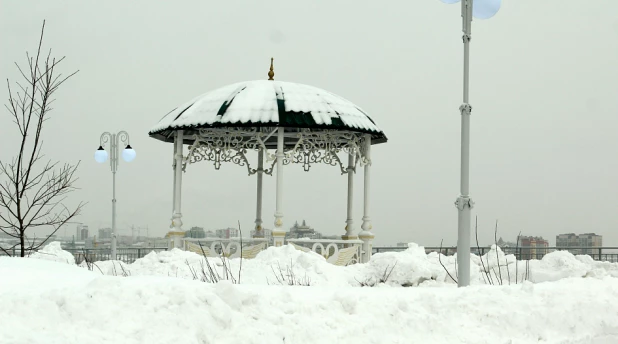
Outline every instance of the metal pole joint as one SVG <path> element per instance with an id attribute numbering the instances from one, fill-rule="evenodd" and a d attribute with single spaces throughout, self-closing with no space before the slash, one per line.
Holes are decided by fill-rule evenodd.
<path id="1" fill-rule="evenodd" d="M 468 206 L 471 210 L 474 206 L 474 202 L 470 197 L 464 196 L 459 196 L 456 200 L 454 204 L 455 204 L 459 211 L 463 211 Z"/>
<path id="2" fill-rule="evenodd" d="M 465 103 L 461 105 L 459 109 L 461 113 L 461 115 L 471 115 L 472 107 L 470 104 L 466 103 Z"/>

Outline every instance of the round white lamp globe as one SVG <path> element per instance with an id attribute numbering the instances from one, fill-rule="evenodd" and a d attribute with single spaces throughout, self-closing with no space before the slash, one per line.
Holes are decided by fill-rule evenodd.
<path id="1" fill-rule="evenodd" d="M 122 155 L 123 159 L 127 162 L 130 162 L 134 160 L 136 156 L 136 151 L 129 145 L 127 145 L 127 146 L 123 151 Z"/>
<path id="2" fill-rule="evenodd" d="M 488 19 L 492 17 L 499 11 L 501 4 L 501 0 L 477 0 L 473 2 L 473 17 L 480 19 Z"/>
<path id="3" fill-rule="evenodd" d="M 499 11 L 501 4 L 501 0 L 473 0 L 473 17 L 480 19 L 488 19 L 492 17 Z M 440 0 L 444 3 L 448 4 L 452 4 L 462 1 L 460 0 Z"/>
<path id="4" fill-rule="evenodd" d="M 95 153 L 94 157 L 96 162 L 100 163 L 104 163 L 107 159 L 108 157 L 108 153 L 100 146 L 95 152 Z"/>

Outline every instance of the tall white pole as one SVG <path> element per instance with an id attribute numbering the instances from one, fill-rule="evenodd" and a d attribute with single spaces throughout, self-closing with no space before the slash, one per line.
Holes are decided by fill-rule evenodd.
<path id="1" fill-rule="evenodd" d="M 276 156 L 277 162 L 277 168 L 276 191 L 276 205 L 274 229 L 272 233 L 275 246 L 282 246 L 285 238 L 285 232 L 283 229 L 283 213 L 282 204 L 283 182 L 284 139 L 284 127 L 278 127 L 277 148 Z"/>
<path id="2" fill-rule="evenodd" d="M 117 256 L 117 243 L 116 220 L 116 198 L 115 194 L 116 176 L 116 172 L 113 172 L 113 188 L 112 211 L 112 227 L 111 250 L 111 257 L 109 257 L 113 260 L 116 260 Z"/>
<path id="3" fill-rule="evenodd" d="M 469 169 L 470 147 L 470 123 L 471 107 L 469 103 L 469 54 L 471 35 L 472 13 L 473 0 L 462 0 L 462 9 L 464 56 L 463 91 L 463 103 L 460 107 L 461 117 L 461 164 L 460 187 L 460 195 L 456 201 L 456 205 L 458 209 L 458 235 L 457 250 L 458 272 L 458 286 L 462 287 L 470 285 L 470 244 L 471 210 L 473 203 L 469 196 Z"/>
<path id="4" fill-rule="evenodd" d="M 172 163 L 173 171 L 173 194 L 172 213 L 172 217 L 175 212 L 176 202 L 176 175 L 177 177 L 176 168 L 177 164 L 176 160 L 177 142 L 177 132 L 174 132 L 173 151 L 173 165 Z"/>
<path id="5" fill-rule="evenodd" d="M 345 240 L 354 239 L 358 238 L 354 235 L 353 220 L 353 181 L 354 173 L 355 157 L 352 153 L 348 153 L 348 166 L 346 171 L 347 173 L 348 181 L 347 204 L 347 211 L 346 228 L 346 233 L 344 237 Z"/>
<path id="6" fill-rule="evenodd" d="M 110 142 L 110 162 L 112 171 L 113 179 L 113 187 L 112 210 L 112 226 L 111 249 L 111 255 L 110 260 L 117 260 L 117 239 L 116 216 L 116 174 L 118 161 L 117 160 L 117 138 L 118 138 L 116 134 L 112 134 Z"/>
<path id="7" fill-rule="evenodd" d="M 262 225 L 263 221 L 262 220 L 262 202 L 263 172 L 264 172 L 263 168 L 264 152 L 262 148 L 258 152 L 258 158 L 257 181 L 257 196 L 256 209 L 255 232 L 256 230 L 255 237 L 263 237 Z"/>
<path id="8" fill-rule="evenodd" d="M 371 135 L 366 133 L 365 146 L 365 155 L 368 162 L 364 167 L 364 197 L 363 222 L 361 226 L 363 232 L 370 232 L 372 228 L 371 220 L 369 213 L 370 181 L 371 149 Z"/>

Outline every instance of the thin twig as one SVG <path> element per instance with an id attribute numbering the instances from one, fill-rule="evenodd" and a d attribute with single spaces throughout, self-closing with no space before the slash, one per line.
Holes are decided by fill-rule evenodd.
<path id="1" fill-rule="evenodd" d="M 441 261 L 442 249 L 443 240 L 441 240 L 440 249 L 438 254 L 439 262 L 450 278 L 456 283 L 458 283 L 458 281 L 454 278 L 452 276 L 448 270 Z"/>
<path id="2" fill-rule="evenodd" d="M 241 278 L 242 267 L 243 255 L 243 239 L 241 227 L 239 219 L 238 221 L 238 226 L 240 238 L 240 257 L 238 277 L 238 284 L 240 284 Z"/>
<path id="3" fill-rule="evenodd" d="M 457 280 L 458 278 L 458 272 L 457 261 L 456 256 L 454 260 L 455 264 L 455 273 Z"/>
<path id="4" fill-rule="evenodd" d="M 497 243 L 497 237 L 498 223 L 498 219 L 497 221 L 496 219 L 494 236 L 495 240 L 495 246 L 497 261 L 499 276 L 500 280 L 499 281 L 500 285 L 503 285 L 503 279 L 502 279 L 500 263 L 499 256 L 499 249 Z"/>
<path id="5" fill-rule="evenodd" d="M 506 257 L 506 254 L 505 256 L 505 264 L 507 271 L 508 278 L 509 284 L 510 285 L 511 285 L 510 270 L 508 263 L 508 261 Z"/>
<path id="6" fill-rule="evenodd" d="M 517 258 L 518 253 L 519 249 L 519 239 L 520 241 L 521 230 L 518 234 L 516 242 L 515 254 L 516 260 L 516 284 L 518 284 L 518 268 L 519 262 Z M 520 252 L 519 254 L 519 261 L 522 258 Z"/>
<path id="7" fill-rule="evenodd" d="M 485 274 L 490 285 L 493 285 L 493 280 L 490 278 L 488 270 L 489 266 L 488 265 L 486 269 L 481 252 L 478 239 L 478 217 L 475 217 L 475 235 L 477 247 L 477 251 L 479 252 L 479 256 L 483 269 L 483 273 Z"/>

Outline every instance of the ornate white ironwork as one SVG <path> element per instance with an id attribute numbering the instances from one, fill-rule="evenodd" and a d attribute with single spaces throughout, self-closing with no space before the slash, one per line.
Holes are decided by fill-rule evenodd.
<path id="1" fill-rule="evenodd" d="M 276 159 L 275 151 L 269 153 L 265 143 L 272 134 L 273 128 L 212 128 L 208 129 L 200 129 L 198 133 L 193 136 L 194 142 L 189 148 L 189 152 L 183 160 L 183 171 L 188 163 L 195 163 L 201 161 L 212 161 L 216 170 L 220 169 L 222 163 L 229 162 L 246 167 L 249 175 L 255 174 L 259 170 L 252 168 L 247 156 L 247 152 L 252 150 L 258 152 L 260 148 L 264 150 L 266 161 L 272 163 L 269 168 L 263 170 L 265 174 L 272 175 Z M 302 165 L 304 170 L 308 172 L 312 164 L 322 163 L 334 166 L 339 166 L 342 174 L 346 174 L 348 169 L 339 157 L 339 153 L 351 154 L 355 156 L 356 164 L 363 166 L 371 163 L 365 152 L 365 135 L 348 131 L 330 130 L 312 131 L 308 129 L 301 129 L 297 132 L 286 132 L 284 136 L 295 139 L 296 143 L 292 148 L 285 151 L 284 164 L 296 163 Z"/>
<path id="2" fill-rule="evenodd" d="M 219 170 L 222 162 L 231 162 L 240 166 L 246 166 L 249 175 L 255 174 L 258 170 L 251 167 L 246 155 L 249 150 L 259 151 L 261 147 L 266 152 L 267 150 L 263 138 L 269 136 L 267 132 L 253 128 L 213 128 L 211 129 L 200 129 L 198 134 L 193 135 L 194 142 L 189 148 L 189 153 L 185 159 L 185 163 L 193 163 L 201 161 L 212 161 L 214 165 L 215 169 Z M 272 175 L 272 167 L 263 172 Z M 267 160 L 273 160 L 267 155 Z"/>
<path id="3" fill-rule="evenodd" d="M 293 245 L 297 249 L 306 252 L 312 251 L 324 257 L 331 264 L 344 266 L 359 263 L 361 255 L 363 241 L 359 240 L 352 240 L 308 239 L 287 239 L 288 243 Z"/>
<path id="4" fill-rule="evenodd" d="M 365 156 L 363 149 L 365 139 L 363 135 L 348 131 L 328 130 L 313 132 L 308 129 L 303 129 L 295 136 L 298 140 L 293 148 L 285 152 L 284 164 L 294 163 L 298 163 L 302 164 L 305 171 L 309 171 L 312 164 L 319 163 L 324 163 L 333 166 L 339 166 L 342 174 L 348 173 L 348 167 L 344 165 L 338 154 L 341 153 L 350 154 L 356 157 L 356 161 L 363 166 L 371 162 Z"/>
<path id="5" fill-rule="evenodd" d="M 246 259 L 254 258 L 258 253 L 264 250 L 268 247 L 268 239 L 257 239 L 255 238 L 241 241 L 238 239 L 203 238 L 200 239 L 184 238 L 184 249 L 208 257 L 216 257 L 237 258 L 241 257 L 241 250 L 242 252 L 242 257 Z"/>

